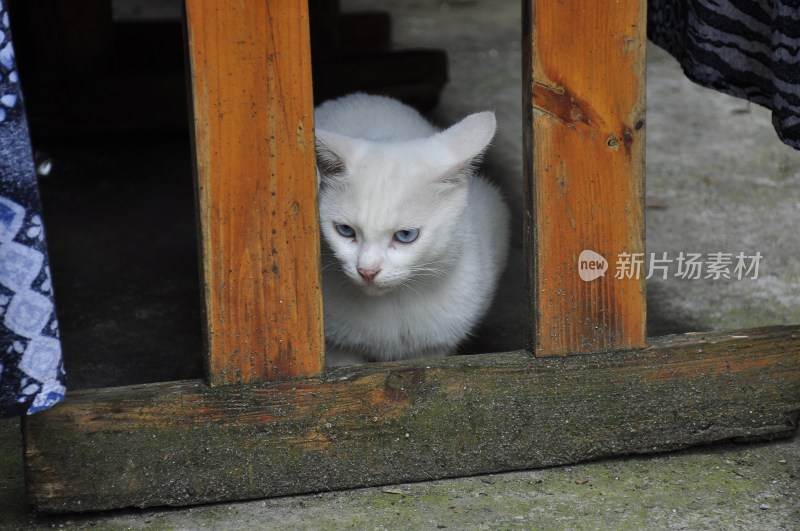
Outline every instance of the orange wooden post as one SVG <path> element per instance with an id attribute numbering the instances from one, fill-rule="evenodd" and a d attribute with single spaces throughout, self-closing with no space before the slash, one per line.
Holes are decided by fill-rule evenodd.
<path id="1" fill-rule="evenodd" d="M 540 356 L 597 352 L 640 347 L 645 345 L 645 272 L 625 267 L 618 279 L 617 265 L 636 264 L 644 258 L 644 227 L 645 1 L 587 2 L 583 0 L 527 0 L 523 1 L 524 76 L 523 107 L 527 119 L 524 127 L 525 173 L 527 286 L 532 312 L 528 336 L 529 348 Z M 605 274 L 593 280 L 583 280 L 578 271 L 582 266 L 587 278 L 607 261 Z"/>
<path id="2" fill-rule="evenodd" d="M 197 194 L 207 346 L 207 376 L 211 384 L 227 384 L 316 375 L 322 370 L 324 360 L 315 157 L 313 130 L 313 108 L 307 3 L 290 0 L 186 0 L 186 16 L 193 101 Z"/>

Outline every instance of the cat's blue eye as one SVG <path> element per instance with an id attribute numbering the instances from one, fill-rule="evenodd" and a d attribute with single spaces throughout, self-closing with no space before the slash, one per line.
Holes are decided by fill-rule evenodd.
<path id="1" fill-rule="evenodd" d="M 355 230 L 351 226 L 343 224 L 334 224 L 335 228 L 340 235 L 347 238 L 355 238 Z"/>
<path id="2" fill-rule="evenodd" d="M 419 235 L 419 229 L 409 229 L 405 230 L 401 230 L 394 233 L 394 239 L 399 242 L 406 244 L 411 243 L 417 239 Z"/>

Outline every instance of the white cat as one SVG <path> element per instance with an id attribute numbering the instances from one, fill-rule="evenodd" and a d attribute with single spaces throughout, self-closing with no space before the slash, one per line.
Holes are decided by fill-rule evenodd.
<path id="1" fill-rule="evenodd" d="M 413 109 L 391 98 L 355 94 L 322 104 L 315 110 L 320 212 L 323 240 L 323 299 L 328 366 L 452 354 L 488 309 L 507 256 L 509 212 L 496 187 L 475 174 L 475 167 L 495 133 L 496 124 L 493 112 L 475 113 L 441 133 Z"/>

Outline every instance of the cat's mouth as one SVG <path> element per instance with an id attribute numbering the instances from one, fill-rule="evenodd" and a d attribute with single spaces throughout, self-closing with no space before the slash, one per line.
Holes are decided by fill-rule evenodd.
<path id="1" fill-rule="evenodd" d="M 394 289 L 395 285 L 380 284 L 363 282 L 360 285 L 362 289 L 367 295 L 374 296 L 380 296 L 389 292 Z"/>

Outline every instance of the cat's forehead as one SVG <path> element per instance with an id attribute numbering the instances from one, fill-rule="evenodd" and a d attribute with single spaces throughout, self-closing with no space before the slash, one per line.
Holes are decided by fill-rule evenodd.
<path id="1" fill-rule="evenodd" d="M 324 209 L 335 221 L 355 225 L 367 239 L 385 238 L 398 230 L 422 227 L 438 211 L 448 209 L 440 192 L 441 187 L 436 184 L 442 170 L 435 166 L 435 156 L 423 140 L 398 143 L 362 142 L 362 149 L 347 161 L 347 175 L 338 180 L 338 184 L 328 189 L 323 196 Z"/>
<path id="2" fill-rule="evenodd" d="M 391 233 L 402 228 L 413 228 L 422 224 L 428 212 L 435 208 L 436 200 L 426 181 L 413 179 L 413 175 L 403 175 L 380 169 L 368 175 L 364 175 L 357 179 L 352 179 L 339 191 L 337 199 L 342 215 L 365 232 L 377 237 L 382 234 Z"/>
<path id="3" fill-rule="evenodd" d="M 412 228 L 421 224 L 425 217 L 425 213 L 431 210 L 433 203 L 431 195 L 418 187 L 394 184 L 390 181 L 383 181 L 373 180 L 369 184 L 354 187 L 350 202 L 355 221 L 364 231 L 368 228 L 377 233 L 392 232 L 401 228 Z"/>
<path id="4" fill-rule="evenodd" d="M 390 197 L 400 197 L 415 193 L 425 186 L 431 183 L 435 176 L 436 170 L 425 155 L 425 150 L 412 143 L 408 145 L 379 145 L 365 153 L 351 165 L 349 179 L 354 192 L 364 196 L 386 195 Z"/>
<path id="5" fill-rule="evenodd" d="M 437 166 L 436 153 L 425 139 L 418 139 L 413 141 L 399 142 L 378 142 L 370 143 L 370 148 L 363 151 L 360 157 L 352 161 L 352 177 L 358 180 L 373 181 L 383 179 L 394 181 L 401 177 L 406 180 L 412 180 L 427 179 Z"/>

